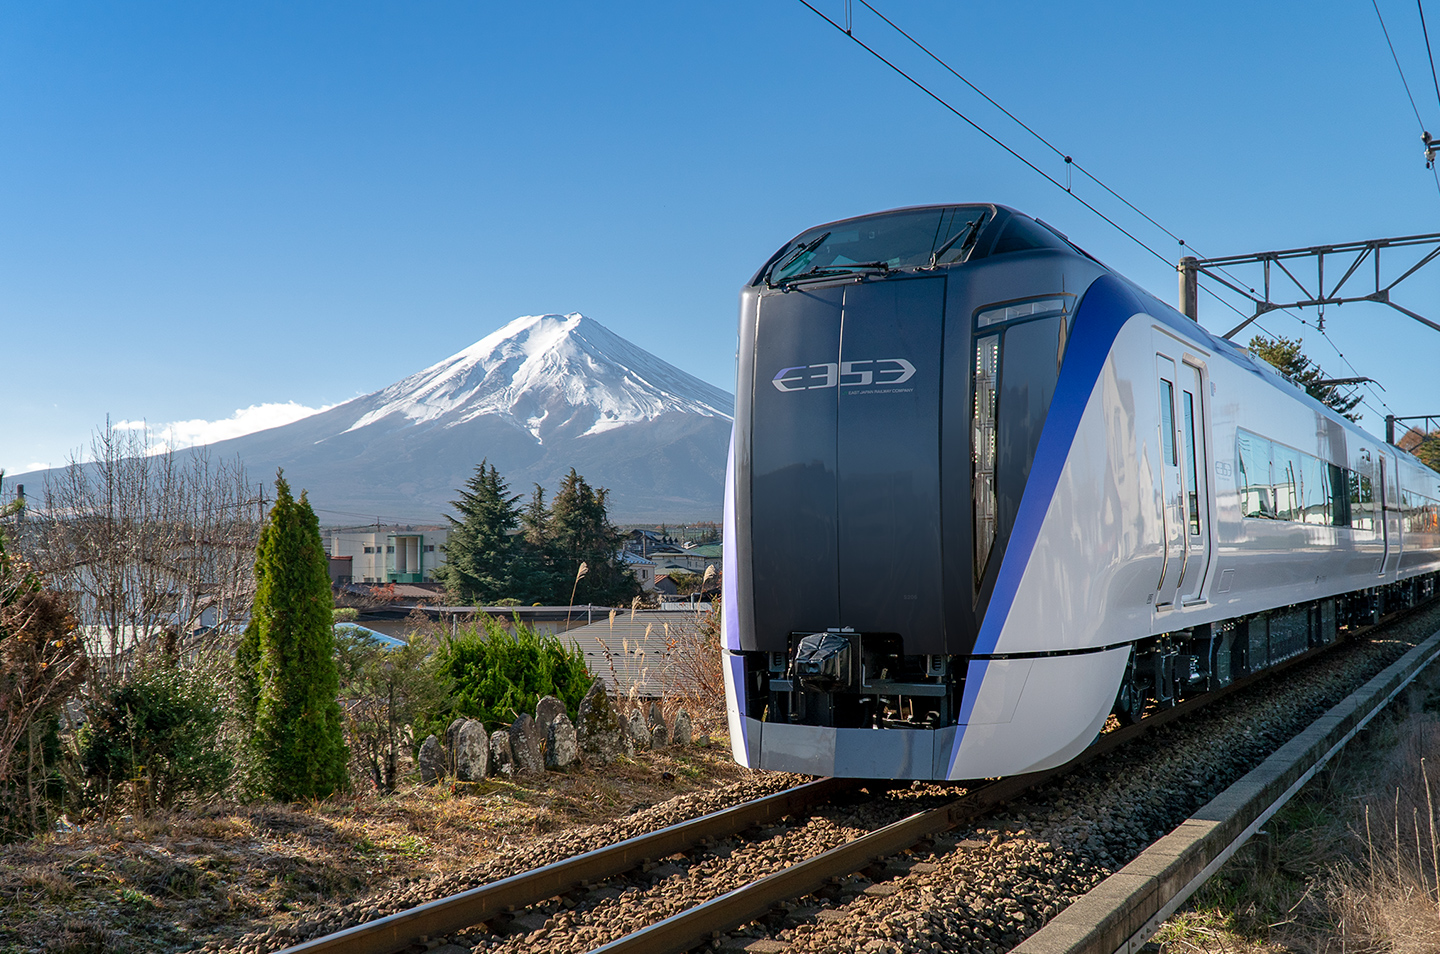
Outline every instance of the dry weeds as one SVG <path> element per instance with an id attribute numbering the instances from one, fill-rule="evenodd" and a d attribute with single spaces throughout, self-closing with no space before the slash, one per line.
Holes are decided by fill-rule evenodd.
<path id="1" fill-rule="evenodd" d="M 1440 951 L 1440 745 L 1440 687 L 1434 678 L 1411 692 L 1409 712 L 1382 719 L 1346 750 L 1333 768 L 1321 774 L 1267 824 L 1268 837 L 1242 849 L 1196 896 L 1187 910 L 1167 923 L 1156 938 L 1161 951 L 1248 954 L 1294 951 L 1318 954 L 1417 954 Z"/>
<path id="2" fill-rule="evenodd" d="M 351 796 L 305 805 L 215 803 L 198 810 L 90 823 L 0 848 L 0 952 L 175 951 L 261 929 L 273 922 L 306 915 L 375 891 L 485 861 L 526 840 L 567 826 L 600 823 L 694 790 L 727 784 L 746 771 L 733 763 L 722 738 L 705 747 L 647 752 L 596 771 L 488 781 L 457 790 L 411 786 L 390 797 Z"/>

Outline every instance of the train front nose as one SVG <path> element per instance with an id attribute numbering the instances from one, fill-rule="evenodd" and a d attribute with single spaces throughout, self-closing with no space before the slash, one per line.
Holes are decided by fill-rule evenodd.
<path id="1" fill-rule="evenodd" d="M 726 676 L 737 759 L 757 767 L 866 777 L 941 778 L 956 772 L 954 754 L 965 727 L 977 719 L 1004 718 L 1013 706 L 976 710 L 972 691 L 1009 677 L 989 678 L 977 640 L 1032 460 L 1063 355 L 1075 294 L 1065 292 L 1067 269 L 1082 277 L 1093 266 L 1041 235 L 1030 246 L 1006 246 L 1003 240 L 1017 221 L 1039 236 L 1043 227 L 991 207 L 897 212 L 818 227 L 790 242 L 743 293 L 731 512 L 727 526 Z M 1005 692 L 1024 682 L 1017 671 Z"/>
<path id="2" fill-rule="evenodd" d="M 847 730 L 953 724 L 954 676 L 949 670 L 946 626 L 941 487 L 946 277 L 922 275 L 767 294 L 758 300 L 751 416 L 750 550 L 755 645 L 767 653 L 766 722 Z"/>

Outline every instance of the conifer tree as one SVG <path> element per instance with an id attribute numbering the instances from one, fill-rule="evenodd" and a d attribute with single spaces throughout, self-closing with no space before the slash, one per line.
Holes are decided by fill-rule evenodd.
<path id="1" fill-rule="evenodd" d="M 641 588 L 628 568 L 617 561 L 624 535 L 609 521 L 606 503 L 606 489 L 593 489 L 572 467 L 552 501 L 550 527 L 550 548 L 556 570 L 565 588 L 573 588 L 575 601 L 613 606 L 627 604 Z M 576 583 L 576 576 L 583 562 L 588 570 Z M 569 601 L 571 594 L 567 591 L 562 597 Z"/>
<path id="2" fill-rule="evenodd" d="M 281 472 L 276 481 L 277 499 L 260 534 L 255 566 L 256 590 L 251 619 L 237 652 L 242 708 L 246 712 L 264 791 L 280 800 L 323 798 L 344 787 L 347 780 L 347 756 L 338 701 L 338 677 L 334 655 L 333 606 L 326 554 L 321 541 L 317 518 L 304 492 L 296 502 Z"/>
<path id="3" fill-rule="evenodd" d="M 451 529 L 443 549 L 447 560 L 434 574 L 460 602 L 478 605 L 493 605 L 501 599 L 516 599 L 516 545 L 513 533 L 520 520 L 515 505 L 521 495 L 509 495 L 508 486 L 495 468 L 483 460 L 452 506 L 461 514 L 461 519 L 446 515 Z"/>
<path id="4" fill-rule="evenodd" d="M 1355 421 L 1360 416 L 1353 410 L 1362 400 L 1358 394 L 1347 395 L 1342 393 L 1337 386 L 1317 383 L 1326 379 L 1325 372 L 1301 351 L 1303 342 L 1279 336 L 1273 340 L 1256 334 L 1249 343 L 1249 349 L 1278 370 L 1291 381 L 1302 388 L 1312 397 L 1330 407 L 1350 420 Z"/>
<path id="5" fill-rule="evenodd" d="M 551 512 L 545 501 L 545 489 L 536 483 L 530 501 L 520 514 L 521 532 L 517 562 L 517 583 L 520 591 L 516 597 L 523 603 L 554 603 L 554 595 L 559 588 L 561 574 L 555 568 L 551 542 Z"/>

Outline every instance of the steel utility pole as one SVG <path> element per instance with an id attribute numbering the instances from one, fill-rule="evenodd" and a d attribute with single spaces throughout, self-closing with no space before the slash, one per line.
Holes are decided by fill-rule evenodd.
<path id="1" fill-rule="evenodd" d="M 1392 414 L 1386 414 L 1386 443 L 1395 445 L 1395 422 L 1400 421 L 1423 421 L 1423 431 L 1428 435 L 1440 429 L 1440 415 L 1421 415 L 1398 417 Z"/>
<path id="2" fill-rule="evenodd" d="M 1392 301 L 1391 293 L 1394 288 L 1440 255 L 1440 233 L 1435 233 L 1321 246 L 1262 252 L 1208 259 L 1183 257 L 1178 266 L 1180 278 L 1180 310 L 1192 319 L 1198 317 L 1197 280 L 1201 273 L 1249 300 L 1254 306 L 1254 313 L 1223 336 L 1228 339 L 1268 312 L 1276 309 L 1315 307 L 1319 314 L 1319 328 L 1324 331 L 1324 306 L 1364 301 L 1380 302 L 1440 332 L 1440 324 Z M 1423 256 L 1389 284 L 1381 284 L 1381 250 L 1414 247 L 1423 251 Z M 1345 293 L 1345 286 L 1367 259 L 1373 260 L 1374 290 Z M 1248 265 L 1260 265 L 1263 269 L 1259 290 L 1243 282 L 1229 271 Z M 1278 269 L 1284 276 L 1273 276 L 1285 289 L 1284 278 L 1299 291 L 1294 300 L 1279 300 L 1272 283 L 1272 269 Z M 1325 265 L 1327 256 L 1333 260 L 1340 256 L 1343 274 L 1326 288 Z M 1287 267 L 1287 263 L 1315 263 L 1314 278 L 1303 281 L 1295 274 L 1306 269 Z"/>
<path id="3" fill-rule="evenodd" d="M 1180 311 L 1190 319 L 1198 322 L 1198 283 L 1197 258 L 1193 256 L 1186 256 L 1181 258 L 1178 268 L 1179 276 L 1179 291 Z"/>

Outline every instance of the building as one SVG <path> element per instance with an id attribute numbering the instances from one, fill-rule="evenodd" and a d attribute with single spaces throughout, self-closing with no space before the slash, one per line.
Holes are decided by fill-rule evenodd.
<path id="1" fill-rule="evenodd" d="M 649 592 L 655 590 L 656 565 L 654 561 L 645 558 L 625 548 L 620 552 L 619 557 L 621 563 L 630 569 L 632 574 L 644 591 Z"/>
<path id="2" fill-rule="evenodd" d="M 443 547 L 449 532 L 441 527 L 381 526 L 377 527 L 333 529 L 326 531 L 332 581 L 339 583 L 418 583 L 433 581 L 435 569 L 444 562 Z M 345 574 L 348 560 L 348 579 L 341 579 Z"/>

